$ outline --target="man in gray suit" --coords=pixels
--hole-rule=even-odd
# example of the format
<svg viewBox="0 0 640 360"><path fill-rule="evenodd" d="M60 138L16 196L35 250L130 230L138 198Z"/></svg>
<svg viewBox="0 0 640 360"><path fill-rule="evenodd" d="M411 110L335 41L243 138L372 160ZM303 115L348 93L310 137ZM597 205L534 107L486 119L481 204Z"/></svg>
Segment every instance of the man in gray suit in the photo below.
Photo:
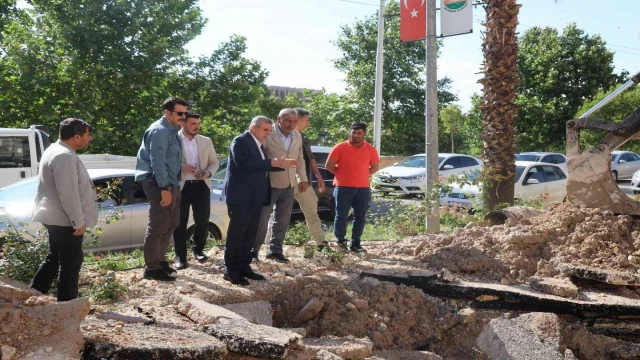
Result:
<svg viewBox="0 0 640 360"><path fill-rule="evenodd" d="M214 147L210 138L198 134L201 122L200 115L189 111L180 125L182 129L179 133L183 148L182 167L183 175L181 181L180 223L173 234L176 258L175 269L179 270L187 268L187 227L191 207L193 211L194 224L192 235L193 242L192 249L195 259L200 262L204 262L209 258L203 253L208 235L212 185L209 178L219 169L219 161Z"/></svg>
<svg viewBox="0 0 640 360"><path fill-rule="evenodd" d="M60 123L59 140L50 146L44 151L39 167L38 185L32 219L43 224L48 232L49 249L46 257L29 285L45 295L50 289L53 281L59 271L57 287L57 301L67 301L77 298L79 276L83 258L82 244L85 231L96 225L98 218L98 211L95 188L87 171L75 151L86 149L92 139L90 125L81 119L69 118Z"/></svg>
<svg viewBox="0 0 640 360"><path fill-rule="evenodd" d="M272 132L264 143L268 158L285 159L292 159L297 161L297 167L291 168L277 172L273 171L269 173L271 189L271 202L269 206L263 207L256 240L252 252L252 258L257 259L260 248L266 239L267 233L271 234L266 258L283 263L288 263L289 259L284 256L283 251L284 237L289 226L294 197L294 188L298 186L298 191L302 193L308 190L308 180L305 167L301 134L295 130L297 115L296 109L286 108L281 110L277 118L277 123Z"/></svg>

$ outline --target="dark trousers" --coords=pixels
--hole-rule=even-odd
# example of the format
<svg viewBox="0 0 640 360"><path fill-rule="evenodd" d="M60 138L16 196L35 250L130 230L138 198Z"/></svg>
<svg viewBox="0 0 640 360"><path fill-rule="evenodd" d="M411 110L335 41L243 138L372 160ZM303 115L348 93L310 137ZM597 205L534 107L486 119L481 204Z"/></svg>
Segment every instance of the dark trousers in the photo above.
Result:
<svg viewBox="0 0 640 360"><path fill-rule="evenodd" d="M340 187L334 188L334 196L336 204L336 213L334 223L334 233L338 242L342 242L346 241L345 237L349 211L352 207L354 210L354 216L351 241L351 246L360 246L360 241L365 225L365 217L368 207L370 196L370 188Z"/></svg>
<svg viewBox="0 0 640 360"><path fill-rule="evenodd" d="M239 204L228 204L227 207L230 220L226 242L224 258L226 270L230 275L239 274L250 269L251 257L251 250L255 240L259 225L262 206L249 207Z"/></svg>
<svg viewBox="0 0 640 360"><path fill-rule="evenodd" d="M187 253L187 227L189 219L190 208L193 208L193 218L195 223L194 227L192 249L193 252L203 252L208 235L208 229L210 210L210 189L203 180L198 181L186 181L181 191L180 212L180 222L173 234L176 257L186 263Z"/></svg>
<svg viewBox="0 0 640 360"><path fill-rule="evenodd" d="M180 218L180 209L181 193L178 186L172 185L170 191L172 195L172 201L170 205L165 207L160 205L161 197L161 190L156 182L153 178L149 177L143 181L143 188L146 195L149 200L149 215L148 224L144 240L144 249L145 267L149 270L155 270L160 268L160 263L166 261L166 253L171 241L172 234L179 224Z"/></svg>
<svg viewBox="0 0 640 360"><path fill-rule="evenodd" d="M80 271L84 256L82 249L83 238L84 234L77 236L73 235L74 230L73 227L49 225L45 225L48 231L49 250L45 259L40 266L37 272L31 282L30 287L44 294L48 293L52 285L54 278L59 274L57 285L57 295L58 301L66 301L74 299L78 297L78 286Z"/></svg>

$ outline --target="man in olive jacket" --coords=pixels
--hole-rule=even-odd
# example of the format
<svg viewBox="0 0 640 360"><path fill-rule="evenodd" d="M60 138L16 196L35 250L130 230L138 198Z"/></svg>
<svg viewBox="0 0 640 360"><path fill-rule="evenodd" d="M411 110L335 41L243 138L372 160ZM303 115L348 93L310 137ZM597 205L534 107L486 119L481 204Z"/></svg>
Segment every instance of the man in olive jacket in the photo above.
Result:
<svg viewBox="0 0 640 360"><path fill-rule="evenodd" d="M83 258L82 244L85 231L96 225L98 218L98 208L95 188L87 171L75 151L87 148L92 139L90 125L80 119L70 118L60 122L59 140L44 151L39 167L38 185L32 219L42 223L48 230L49 252L29 285L45 295L50 289L53 281L59 271L57 288L58 292L57 297L58 301L65 301L77 298L79 276Z"/></svg>

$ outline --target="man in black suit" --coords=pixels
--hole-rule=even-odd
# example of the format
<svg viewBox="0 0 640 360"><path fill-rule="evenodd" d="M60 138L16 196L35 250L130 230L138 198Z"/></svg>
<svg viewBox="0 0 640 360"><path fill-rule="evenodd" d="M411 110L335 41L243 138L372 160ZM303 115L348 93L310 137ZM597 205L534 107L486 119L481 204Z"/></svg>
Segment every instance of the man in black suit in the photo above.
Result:
<svg viewBox="0 0 640 360"><path fill-rule="evenodd" d="M247 279L258 280L265 280L264 276L253 271L250 266L251 260L251 251L258 229L262 207L270 204L270 192L271 188L268 171L282 171L286 168L296 166L298 162L288 159L268 159L263 143L271 133L274 121L263 116L257 116L252 120L248 131L234 139L230 145L228 162L223 193L228 209L230 221L227 235L224 259L226 269L223 278L235 285L249 285Z"/></svg>

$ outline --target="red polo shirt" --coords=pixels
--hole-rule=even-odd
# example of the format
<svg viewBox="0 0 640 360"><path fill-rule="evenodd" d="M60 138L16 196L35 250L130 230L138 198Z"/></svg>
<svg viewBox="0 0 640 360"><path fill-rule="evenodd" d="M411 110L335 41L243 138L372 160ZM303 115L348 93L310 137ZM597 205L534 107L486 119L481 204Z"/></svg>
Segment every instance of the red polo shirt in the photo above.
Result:
<svg viewBox="0 0 640 360"><path fill-rule="evenodd" d="M333 182L335 186L366 188L370 187L369 180L370 165L379 163L379 156L376 149L371 145L365 141L361 147L357 147L353 145L348 140L334 146L329 154L329 159L334 160L337 164L335 177Z"/></svg>

